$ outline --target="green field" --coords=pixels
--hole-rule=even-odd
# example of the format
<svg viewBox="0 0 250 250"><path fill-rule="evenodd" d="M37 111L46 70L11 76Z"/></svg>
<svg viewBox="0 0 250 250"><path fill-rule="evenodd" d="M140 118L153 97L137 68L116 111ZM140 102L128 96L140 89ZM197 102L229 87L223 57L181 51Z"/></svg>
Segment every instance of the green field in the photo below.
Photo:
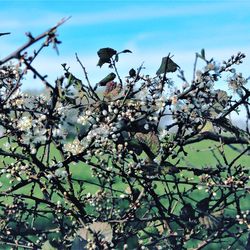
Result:
<svg viewBox="0 0 250 250"><path fill-rule="evenodd" d="M224 159L219 153L218 149L222 150L220 145L211 141L203 141L185 147L185 151L187 152L187 156L180 154L177 158L182 160L179 161L178 167L187 169L181 171L178 175L182 175L188 178L194 178L193 181L199 182L199 178L194 175L192 171L188 171L188 168L199 168L201 169L215 166L216 165L229 163L239 155L239 153L228 146L224 146ZM70 164L70 169L73 178L81 179L84 183L84 194L90 193L94 194L99 188L97 179L92 177L92 172L89 166L83 163L78 163L74 165ZM29 194L34 187L33 195L38 198L43 198L43 194L38 186L35 186L35 188L32 183L15 191L14 194ZM39 228L53 228L53 224L49 218L43 220L37 219L34 225ZM6 175L1 175L0 181L2 184L0 192L6 191L11 186L10 179L6 178ZM122 182L120 178L117 178L117 180L112 187L117 190L117 195L119 195L119 190L122 194L127 186L127 185ZM234 165L240 165L249 167L250 157L247 153L236 161ZM206 197L207 194L202 190L197 189L190 197L194 199ZM5 165L14 161L7 157L0 157L0 168L3 169ZM155 186L156 193L160 195L164 194L164 188L161 184L156 182L156 188ZM243 209L249 209L250 198L241 201L241 205ZM60 156L55 148L51 148L51 153L56 159L60 159ZM53 195L53 200L55 203L59 200L65 202L63 198L57 195ZM3 197L0 200L6 203L12 203L12 198ZM185 190L188 186L182 183L179 187L181 191ZM79 184L74 187L76 192L80 189ZM211 245L208 249L217 249L217 245L213 246ZM27 201L30 205L34 205L33 201L28 199ZM235 148L241 150L241 145L234 145ZM173 158L171 161L173 164L178 160ZM174 177L169 174L169 180ZM168 186L174 188L174 183ZM176 211L178 212L179 209L177 205ZM65 184L66 190L68 184ZM235 213L232 208L232 213ZM140 156L144 158L144 155Z"/></svg>
<svg viewBox="0 0 250 250"><path fill-rule="evenodd" d="M182 153L177 159L182 159L178 164L179 167L192 168L199 168L212 167L219 163L225 164L223 157L219 154L218 149L220 147L219 143L211 141L206 141L201 142L185 146L185 151L189 154L185 157ZM80 162L81 163L71 164L70 166L70 170L72 173L72 177L80 179L86 181L84 185L84 189L86 193L94 193L100 188L95 185L96 179L92 177L92 172L89 166L85 164ZM224 146L225 157L229 163L240 154L237 152L228 146ZM250 162L250 155L246 153L238 160L237 160L235 164L245 166L250 168L249 164ZM2 184L0 191L7 190L10 186L10 182L6 175L0 176L0 181ZM3 169L4 167L4 162L7 164L11 163L13 160L8 157L0 156L0 168ZM33 184L30 184L16 191L16 193L21 194L28 194ZM125 188L124 184L117 179L119 181L114 184L114 188L123 192ZM51 148L51 155L57 159L60 159L60 155L53 146ZM194 177L192 171L184 170L180 173L189 177ZM35 188L34 194L38 197L42 198L43 194L39 190L39 188ZM241 149L241 145L234 145L235 148ZM169 161L174 163L178 160L174 159ZM161 187L159 187L159 192L162 193ZM185 188L185 185L182 187ZM143 155L140 157L144 157Z"/></svg>

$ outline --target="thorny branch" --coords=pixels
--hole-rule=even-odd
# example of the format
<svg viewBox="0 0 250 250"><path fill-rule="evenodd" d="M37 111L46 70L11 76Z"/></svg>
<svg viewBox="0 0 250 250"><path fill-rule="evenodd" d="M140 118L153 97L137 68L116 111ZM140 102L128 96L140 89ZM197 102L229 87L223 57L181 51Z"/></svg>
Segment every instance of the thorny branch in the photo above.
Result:
<svg viewBox="0 0 250 250"><path fill-rule="evenodd" d="M93 88L85 67L76 53L76 61L81 65L87 85L73 74L67 64L62 64L65 75L56 80L56 85L52 86L32 63L47 45L52 44L57 45L55 30L68 19L64 19L55 26L37 37L27 34L29 41L1 61L0 76L0 126L1 131L0 170L0 242L15 247L25 247L29 249L39 249L48 244L59 249L71 249L75 244L82 248L95 249L200 249L215 243L224 248L224 241L242 247L249 227L249 212L242 199L249 199L249 149L249 131L231 123L229 115L241 107L249 107L249 92L246 79L231 67L242 62L245 55L240 53L218 66L213 59L207 60L204 51L196 56L191 84L185 77L180 69L180 79L184 83L180 89L168 76L178 68L169 56L162 64L156 76L152 77L143 74L144 69L142 64L137 71L131 69L127 78L123 81L120 76L115 58L116 49L104 48L99 55L102 64L109 64L114 72L97 85L97 90ZM38 95L23 93L20 89L23 77L28 69L51 89L49 93ZM231 89L240 94L238 98L230 97L227 92L217 88L218 82L222 78L224 73L231 74L226 81ZM27 57L25 49L45 37L45 41L32 57ZM15 71L17 67L5 63L12 59L16 59L27 67L19 74ZM200 58L205 65L203 69L197 70L197 62ZM169 68L170 61L175 68ZM118 76L118 83L113 75Z"/></svg>

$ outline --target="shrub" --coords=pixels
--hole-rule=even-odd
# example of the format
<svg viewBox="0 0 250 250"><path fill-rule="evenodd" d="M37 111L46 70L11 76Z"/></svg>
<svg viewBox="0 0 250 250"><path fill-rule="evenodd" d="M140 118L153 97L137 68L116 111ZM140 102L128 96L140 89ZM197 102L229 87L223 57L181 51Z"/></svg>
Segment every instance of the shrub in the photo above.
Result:
<svg viewBox="0 0 250 250"><path fill-rule="evenodd" d="M98 51L99 67L110 66L111 73L94 86L90 82L85 68L77 56L75 57L82 67L85 79L78 79L66 64L62 64L65 74L56 80L55 85L49 83L32 64L44 47L52 45L56 48L59 43L56 34L56 28L66 20L62 20L59 24L37 37L28 34L29 42L1 61L0 78L0 123L2 130L0 156L1 154L0 223L0 240L3 244L14 248L37 249L200 249L207 247L230 246L240 248L249 247L250 241L247 234L249 229L249 216L247 200L249 203L249 155L249 132L248 121L244 130L230 122L229 115L244 107L249 120L249 100L250 92L246 86L248 80L235 70L235 65L240 64L246 55L239 53L221 64L216 63L213 59L207 59L204 50L196 54L193 80L189 81L185 78L184 73L170 55L163 57L162 62L155 76L151 77L143 73L144 69L142 64L137 70L131 68L126 79L122 80L116 66L121 55L132 51L126 50L119 52L111 48L103 48ZM26 94L21 91L21 84L23 77L27 72L31 72L45 84L47 91L46 95L36 95ZM45 39L38 50L29 56L26 49L41 39ZM217 87L225 76L232 95ZM168 75L178 71L182 87L178 87ZM205 66L200 70L196 69L197 60L203 61ZM8 62L17 58L17 64ZM205 146L207 152L202 151Z"/></svg>

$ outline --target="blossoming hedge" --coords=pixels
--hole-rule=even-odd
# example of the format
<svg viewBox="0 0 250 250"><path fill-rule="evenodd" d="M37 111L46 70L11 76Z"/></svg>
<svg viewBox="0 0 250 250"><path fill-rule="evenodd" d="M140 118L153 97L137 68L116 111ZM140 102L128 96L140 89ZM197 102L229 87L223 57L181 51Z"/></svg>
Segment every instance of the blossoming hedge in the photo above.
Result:
<svg viewBox="0 0 250 250"><path fill-rule="evenodd" d="M59 43L55 30L66 20L62 21L36 38L29 33L27 43L0 61L0 110L1 142L0 157L0 241L3 246L28 249L209 249L219 246L241 249L250 247L249 230L249 116L249 98L248 79L236 71L236 65L241 64L246 55L239 53L220 64L213 59L207 59L204 50L196 54L193 79L188 80L171 55L163 57L161 64L155 76L146 75L143 65L136 69L132 68L125 79L121 79L116 65L125 53L132 53L128 49L119 52L111 48L103 48L98 51L98 66L103 67L109 66L111 73L95 85L88 79L87 70L76 54L76 60L82 67L83 77L78 79L67 64L62 64L65 74L57 79L53 85L31 65L45 47L52 45L56 50ZM46 86L46 93L39 95L25 94L21 89L23 78L27 73L31 73ZM231 122L230 114L245 109L246 125L244 129ZM33 54L26 51L30 46L41 41L41 45ZM229 86L228 92L219 88L224 80ZM170 74L178 74L179 82L172 82ZM199 71L196 67L198 59L205 64Z"/></svg>

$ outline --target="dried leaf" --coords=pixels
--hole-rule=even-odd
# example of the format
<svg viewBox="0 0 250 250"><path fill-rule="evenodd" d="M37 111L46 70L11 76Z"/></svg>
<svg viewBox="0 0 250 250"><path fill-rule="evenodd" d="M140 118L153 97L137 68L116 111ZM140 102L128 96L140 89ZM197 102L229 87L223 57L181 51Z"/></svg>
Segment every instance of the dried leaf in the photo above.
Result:
<svg viewBox="0 0 250 250"><path fill-rule="evenodd" d="M214 131L214 127L212 122L208 121L207 120L204 126L201 131L201 132Z"/></svg>
<svg viewBox="0 0 250 250"><path fill-rule="evenodd" d="M209 110L210 114L213 118L217 117L217 115L223 112L228 103L228 99L229 99L226 91L224 91L219 89L215 91L216 93L216 99L214 99L215 101L213 105Z"/></svg>
<svg viewBox="0 0 250 250"><path fill-rule="evenodd" d="M122 89L122 88L121 84L117 84L117 83L113 81L106 83L106 88L104 94L103 94L105 98L113 99L111 98L116 97L120 94L120 93Z"/></svg>
<svg viewBox="0 0 250 250"><path fill-rule="evenodd" d="M240 132L244 132L243 133L245 132L243 131L237 127L232 124L230 120L224 117L220 118L219 118L215 120L216 124L217 125L225 130L230 132L234 134L238 137L240 134Z"/></svg>
<svg viewBox="0 0 250 250"><path fill-rule="evenodd" d="M78 235L84 239L84 240L93 239L93 236L90 231L91 231L96 234L100 237L104 239L105 241L110 242L112 241L113 235L112 228L110 224L106 222L94 222L88 226L90 230L83 228L78 231Z"/></svg>
<svg viewBox="0 0 250 250"><path fill-rule="evenodd" d="M107 95L113 90L117 87L117 83L113 81L111 81L106 84L106 88L104 94L105 95Z"/></svg>
<svg viewBox="0 0 250 250"><path fill-rule="evenodd" d="M48 239L47 242L46 240L42 246L41 250L56 250L56 248L51 245L49 241Z"/></svg>
<svg viewBox="0 0 250 250"><path fill-rule="evenodd" d="M135 138L141 143L142 143L146 144L155 155L157 155L160 148L160 144L158 136L152 131L148 132L150 133L145 134L140 132L135 134Z"/></svg>
<svg viewBox="0 0 250 250"><path fill-rule="evenodd" d="M199 216L199 220L200 224L204 225L207 229L214 230L215 230L220 226L222 222L222 218L223 216L224 210L220 210L213 213L204 215L200 217Z"/></svg>

